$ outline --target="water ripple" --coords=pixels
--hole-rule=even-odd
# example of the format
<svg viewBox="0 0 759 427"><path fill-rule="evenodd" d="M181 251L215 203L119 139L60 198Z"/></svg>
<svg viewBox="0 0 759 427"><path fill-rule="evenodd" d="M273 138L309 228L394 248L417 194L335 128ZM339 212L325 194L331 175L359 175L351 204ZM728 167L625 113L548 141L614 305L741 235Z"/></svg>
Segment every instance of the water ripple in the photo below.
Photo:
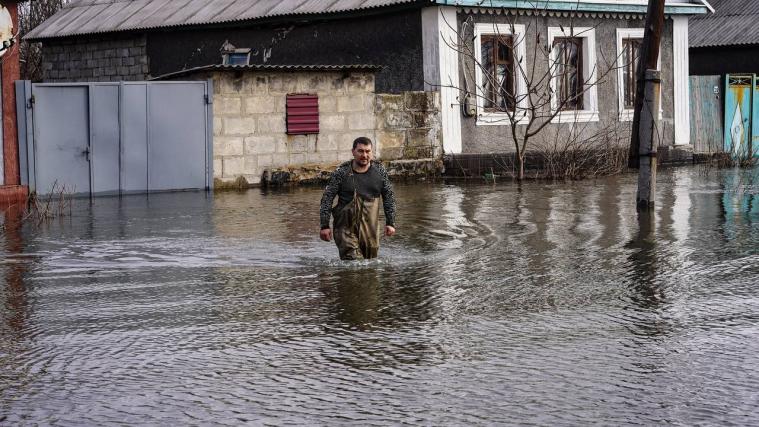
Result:
<svg viewBox="0 0 759 427"><path fill-rule="evenodd" d="M410 424L461 425L519 424L562 425L606 424L751 425L759 421L758 402L759 234L755 194L725 190L736 179L731 171L705 175L696 169L664 170L652 223L639 222L634 207L635 179L627 176L577 183L422 184L397 186L399 235L383 240L379 260L340 262L334 245L318 240L318 188L223 193L210 198L196 193L101 199L75 207L71 217L37 228L6 230L0 241L0 425L247 425L387 425Z"/></svg>

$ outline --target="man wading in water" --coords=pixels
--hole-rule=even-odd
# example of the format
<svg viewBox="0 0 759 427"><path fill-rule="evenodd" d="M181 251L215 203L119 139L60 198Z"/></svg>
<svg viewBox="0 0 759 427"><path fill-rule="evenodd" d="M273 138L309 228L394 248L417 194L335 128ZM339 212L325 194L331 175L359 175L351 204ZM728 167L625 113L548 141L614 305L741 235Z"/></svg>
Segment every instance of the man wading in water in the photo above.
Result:
<svg viewBox="0 0 759 427"><path fill-rule="evenodd" d="M320 212L321 231L320 238L325 241L331 241L333 234L330 224L330 215L334 217L334 237L341 259L346 260L368 259L377 257L381 235L379 225L379 198L382 196L386 224L384 232L386 236L393 236L395 232L395 201L391 183L384 167L379 163L372 160L372 141L364 136L354 140L352 152L354 159L340 165L332 174L321 201ZM335 196L338 196L338 205L332 210L332 205Z"/></svg>

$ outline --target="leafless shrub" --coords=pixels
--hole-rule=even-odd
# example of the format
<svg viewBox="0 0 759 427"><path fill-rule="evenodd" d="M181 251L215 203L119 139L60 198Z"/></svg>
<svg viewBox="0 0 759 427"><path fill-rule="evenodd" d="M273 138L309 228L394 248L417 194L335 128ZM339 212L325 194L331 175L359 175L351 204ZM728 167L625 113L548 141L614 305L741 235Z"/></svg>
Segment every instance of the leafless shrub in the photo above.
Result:
<svg viewBox="0 0 759 427"><path fill-rule="evenodd" d="M728 153L721 152L723 153L714 153L704 162L699 165L699 174L703 176L710 176L713 172L725 169L739 168L746 169L753 169L757 164L757 157L750 157L734 158Z"/></svg>
<svg viewBox="0 0 759 427"><path fill-rule="evenodd" d="M525 173L524 177L530 179L565 180L576 180L618 174L627 170L628 149L625 145L629 136L629 131L618 133L606 129L581 139L560 139L549 141L535 142L527 156L527 163L533 165ZM484 175L487 180L503 177L518 179L518 165L514 156L492 156L497 168Z"/></svg>
<svg viewBox="0 0 759 427"><path fill-rule="evenodd" d="M628 150L626 144L630 137L630 129L617 123L611 123L597 128L591 132L579 128L565 129L557 128L554 132L553 138L543 138L533 144L535 153L541 160L542 166L538 173L541 178L554 179L578 179L617 174L624 172L627 168Z"/></svg>
<svg viewBox="0 0 759 427"><path fill-rule="evenodd" d="M51 190L46 196L40 197L35 193L31 193L27 201L27 212L22 221L28 221L40 225L55 218L71 215L73 189L66 188L66 185L59 185L56 180L52 186Z"/></svg>

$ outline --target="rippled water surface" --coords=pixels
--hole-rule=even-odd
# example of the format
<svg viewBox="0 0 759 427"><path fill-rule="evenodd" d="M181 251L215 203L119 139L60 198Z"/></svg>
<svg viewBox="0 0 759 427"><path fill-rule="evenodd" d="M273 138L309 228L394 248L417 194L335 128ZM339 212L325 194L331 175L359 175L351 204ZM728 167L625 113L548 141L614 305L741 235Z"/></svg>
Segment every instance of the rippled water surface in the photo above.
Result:
<svg viewBox="0 0 759 427"><path fill-rule="evenodd" d="M634 210L634 175L570 183L461 183L397 184L399 235L383 242L379 260L353 263L339 262L335 246L318 240L318 188L221 194L183 193L78 201L69 217L40 226L17 226L9 213L0 243L0 425L208 424L405 424L472 425L500 423L559 425L613 424L752 425L759 423L759 196L749 174L684 168L665 171L659 176L657 206L652 221L639 221Z"/></svg>

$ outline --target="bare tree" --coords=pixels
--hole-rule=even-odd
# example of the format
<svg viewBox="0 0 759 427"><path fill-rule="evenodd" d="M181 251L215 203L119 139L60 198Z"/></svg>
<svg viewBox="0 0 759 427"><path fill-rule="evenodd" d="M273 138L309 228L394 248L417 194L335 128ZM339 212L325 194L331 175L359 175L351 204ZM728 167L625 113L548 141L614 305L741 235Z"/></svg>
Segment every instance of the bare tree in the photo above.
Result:
<svg viewBox="0 0 759 427"><path fill-rule="evenodd" d="M42 62L42 52L40 43L33 43L23 40L24 36L54 14L70 1L68 0L34 0L19 4L19 32L21 39L19 44L21 68L21 75L22 79L35 81L41 81L43 77Z"/></svg>
<svg viewBox="0 0 759 427"><path fill-rule="evenodd" d="M551 31L547 30L547 10L536 7L519 14L506 8L493 8L486 35L476 29L482 22L476 23L472 14L461 23L447 22L448 26L456 31L458 39L445 41L463 60L463 82L445 82L444 86L461 90L461 99L465 115L477 112L479 120L490 118L490 122L508 126L508 130L503 136L504 144L513 143L516 163L514 176L521 181L525 176L525 159L532 142L537 142L543 152L549 147L549 156L555 160L557 153L569 153L570 149L580 147L580 141L600 142L607 148L611 140L622 142L624 137L617 123L602 123L597 116L592 119L580 117L595 98L590 94L596 92L596 88L608 81L609 76L620 67L624 67L621 54L612 58L599 58L585 63L582 59L584 47L582 40L593 35L598 25L581 27L576 25L571 13L567 23ZM584 53L595 58L595 51ZM556 144L552 149L548 144L552 141ZM611 152L604 152L600 156L606 156ZM614 165L620 160L615 158Z"/></svg>

